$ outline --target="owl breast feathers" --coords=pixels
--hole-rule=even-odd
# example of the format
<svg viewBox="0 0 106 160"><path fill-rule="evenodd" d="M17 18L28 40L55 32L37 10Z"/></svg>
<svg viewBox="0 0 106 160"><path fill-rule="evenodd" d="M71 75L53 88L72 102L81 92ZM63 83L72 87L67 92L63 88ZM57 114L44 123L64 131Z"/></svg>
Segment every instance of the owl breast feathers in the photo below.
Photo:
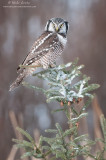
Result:
<svg viewBox="0 0 106 160"><path fill-rule="evenodd" d="M30 52L27 56L25 60L23 61L22 65L40 65L44 67L42 68L47 68L55 62L58 56L60 56L63 51L66 42L64 42L65 40L62 42L61 40L60 42L60 37L58 37L58 35L54 33L50 32L44 32L39 38L33 45ZM20 71L24 70L22 68L18 68L19 72Z"/></svg>

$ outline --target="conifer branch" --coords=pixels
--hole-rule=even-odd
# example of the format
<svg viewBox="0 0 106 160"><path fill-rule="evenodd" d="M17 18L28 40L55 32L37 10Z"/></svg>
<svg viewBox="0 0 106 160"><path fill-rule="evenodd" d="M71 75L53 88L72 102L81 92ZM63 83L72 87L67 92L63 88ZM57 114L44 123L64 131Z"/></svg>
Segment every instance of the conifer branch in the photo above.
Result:
<svg viewBox="0 0 106 160"><path fill-rule="evenodd" d="M46 130L46 132L53 133L55 137L51 138L41 136L39 140L39 144L40 145L36 146L36 142L33 139L27 132L22 129L18 128L18 131L25 136L28 140L28 141L24 140L20 140L14 139L12 140L18 145L16 146L21 147L25 148L26 152L22 157L23 158L27 156L31 157L32 156L39 159L47 160L49 155L49 160L57 159L62 160L72 160L76 158L81 155L85 158L89 157L96 160L100 160L101 156L103 160L103 158L106 151L106 120L102 115L101 120L101 124L103 132L104 138L104 140L100 140L104 143L104 147L103 150L97 153L97 155L92 155L91 152L91 148L96 142L95 140L95 142L89 139L87 135L78 135L78 128L79 120L87 116L86 109L89 105L92 100L93 96L94 95L90 92L98 88L100 86L97 84L89 84L89 82L90 78L85 75L82 74L81 70L84 66L83 65L77 66L77 62L79 60L77 60L72 63L73 62L71 62L65 65L60 65L53 68L49 68L46 70L44 70L34 74L33 76L37 76L37 77L46 81L47 81L48 86L48 90L47 88L40 88L24 82L23 85L29 88L43 92L47 99L47 102L54 101L55 101L59 102L62 107L62 109L58 108L52 113L63 111L65 114L67 118L67 123L69 124L69 128L67 130L63 130L60 124L56 123L56 129L50 129ZM77 108L74 106L81 102L86 96L88 98L87 102L83 105L79 111L78 112ZM83 144L80 142L84 142Z"/></svg>

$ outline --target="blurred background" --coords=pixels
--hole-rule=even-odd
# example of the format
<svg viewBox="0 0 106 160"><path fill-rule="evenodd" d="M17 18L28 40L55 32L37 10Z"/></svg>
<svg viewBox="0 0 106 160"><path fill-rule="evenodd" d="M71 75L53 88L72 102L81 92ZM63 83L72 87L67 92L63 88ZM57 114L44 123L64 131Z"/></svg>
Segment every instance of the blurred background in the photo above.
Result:
<svg viewBox="0 0 106 160"><path fill-rule="evenodd" d="M94 129L96 126L92 124L93 114L96 111L93 111L93 106L99 107L99 113L103 112L106 117L106 0L22 0L24 1L18 0L0 0L1 5L0 6L0 160L13 160L9 157L12 150L12 143L11 139L17 137L16 133L14 128L19 124L33 136L37 136L41 135L51 136L43 131L48 128L54 128L56 122L60 123L65 130L67 128L66 123L65 117L63 113L59 113L51 114L52 109L60 108L60 104L53 102L49 104L46 103L46 98L40 92L29 89L24 87L20 87L13 92L12 93L8 92L10 84L14 81L17 76L16 70L18 65L21 63L29 51L33 43L36 39L43 31L46 23L50 18L55 17L60 17L69 21L70 26L68 34L68 42L65 51L62 56L57 63L66 63L72 61L77 57L79 57L79 64L84 64L85 66L82 72L91 77L91 82L100 84L102 86L96 91L96 98L92 104L89 108L89 113L87 121L88 125L89 134L92 139L95 135L94 134ZM45 84L34 77L27 79L36 86L43 87ZM15 160L19 160L19 152L13 156ZM19 6L22 1L21 7L14 7L17 5ZM15 6L13 7L7 7L9 6Z"/></svg>

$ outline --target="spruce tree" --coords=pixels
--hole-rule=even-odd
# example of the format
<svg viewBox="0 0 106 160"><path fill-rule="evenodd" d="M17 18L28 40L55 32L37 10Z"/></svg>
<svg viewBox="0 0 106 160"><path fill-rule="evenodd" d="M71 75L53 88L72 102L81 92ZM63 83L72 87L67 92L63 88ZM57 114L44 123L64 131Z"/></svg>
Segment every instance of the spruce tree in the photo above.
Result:
<svg viewBox="0 0 106 160"><path fill-rule="evenodd" d="M26 153L20 157L23 158L27 156L32 157L32 156L38 159L47 160L74 160L79 156L83 156L85 160L89 157L90 158L96 160L106 160L106 157L103 156L106 154L106 120L102 114L101 119L101 125L103 133L104 139L99 139L94 141L89 139L89 135L78 135L78 132L79 120L87 116L86 108L88 107L92 100L94 96L91 92L99 87L99 85L97 84L89 84L89 82L90 78L83 74L82 74L81 70L84 66L83 65L77 66L78 59L73 62L71 62L64 65L60 65L53 68L49 68L46 70L44 70L34 74L33 76L37 77L36 76L46 82L48 86L48 90L47 88L40 88L27 83L28 82L23 82L23 86L31 88L43 92L46 98L48 104L52 101L56 101L60 103L59 107L58 109L53 111L53 115L56 112L64 112L67 118L68 127L67 130L62 129L62 126L57 122L55 125L55 129L49 129L44 132L49 132L49 133L54 135L53 138L43 137L45 136L40 136L39 143L37 146L35 141L27 132L22 129L18 127L17 130L27 138L27 140L12 139L16 143L17 147L21 147L25 149ZM104 145L103 149L93 154L91 153L92 147L94 144L95 146L97 141L101 141ZM80 111L74 106L81 102L82 100L87 100L85 101L83 106L82 104Z"/></svg>

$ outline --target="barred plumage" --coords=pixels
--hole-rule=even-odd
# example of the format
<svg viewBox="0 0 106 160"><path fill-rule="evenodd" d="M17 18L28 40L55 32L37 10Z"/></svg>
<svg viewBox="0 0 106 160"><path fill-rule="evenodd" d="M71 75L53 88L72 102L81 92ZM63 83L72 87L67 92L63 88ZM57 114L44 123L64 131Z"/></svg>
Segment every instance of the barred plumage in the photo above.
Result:
<svg viewBox="0 0 106 160"><path fill-rule="evenodd" d="M22 64L24 66L30 65L37 66L41 66L45 69L49 67L51 65L53 65L57 58L58 57L60 56L63 51L66 44L67 40L66 36L68 28L68 22L67 22L60 18L52 18L47 22L44 33L36 40L31 49L29 53L25 59ZM11 91L15 88L19 86L19 84L23 81L24 77L26 77L34 72L36 68L20 68L19 66L17 72L18 70L19 75L17 78L10 87L10 91Z"/></svg>

